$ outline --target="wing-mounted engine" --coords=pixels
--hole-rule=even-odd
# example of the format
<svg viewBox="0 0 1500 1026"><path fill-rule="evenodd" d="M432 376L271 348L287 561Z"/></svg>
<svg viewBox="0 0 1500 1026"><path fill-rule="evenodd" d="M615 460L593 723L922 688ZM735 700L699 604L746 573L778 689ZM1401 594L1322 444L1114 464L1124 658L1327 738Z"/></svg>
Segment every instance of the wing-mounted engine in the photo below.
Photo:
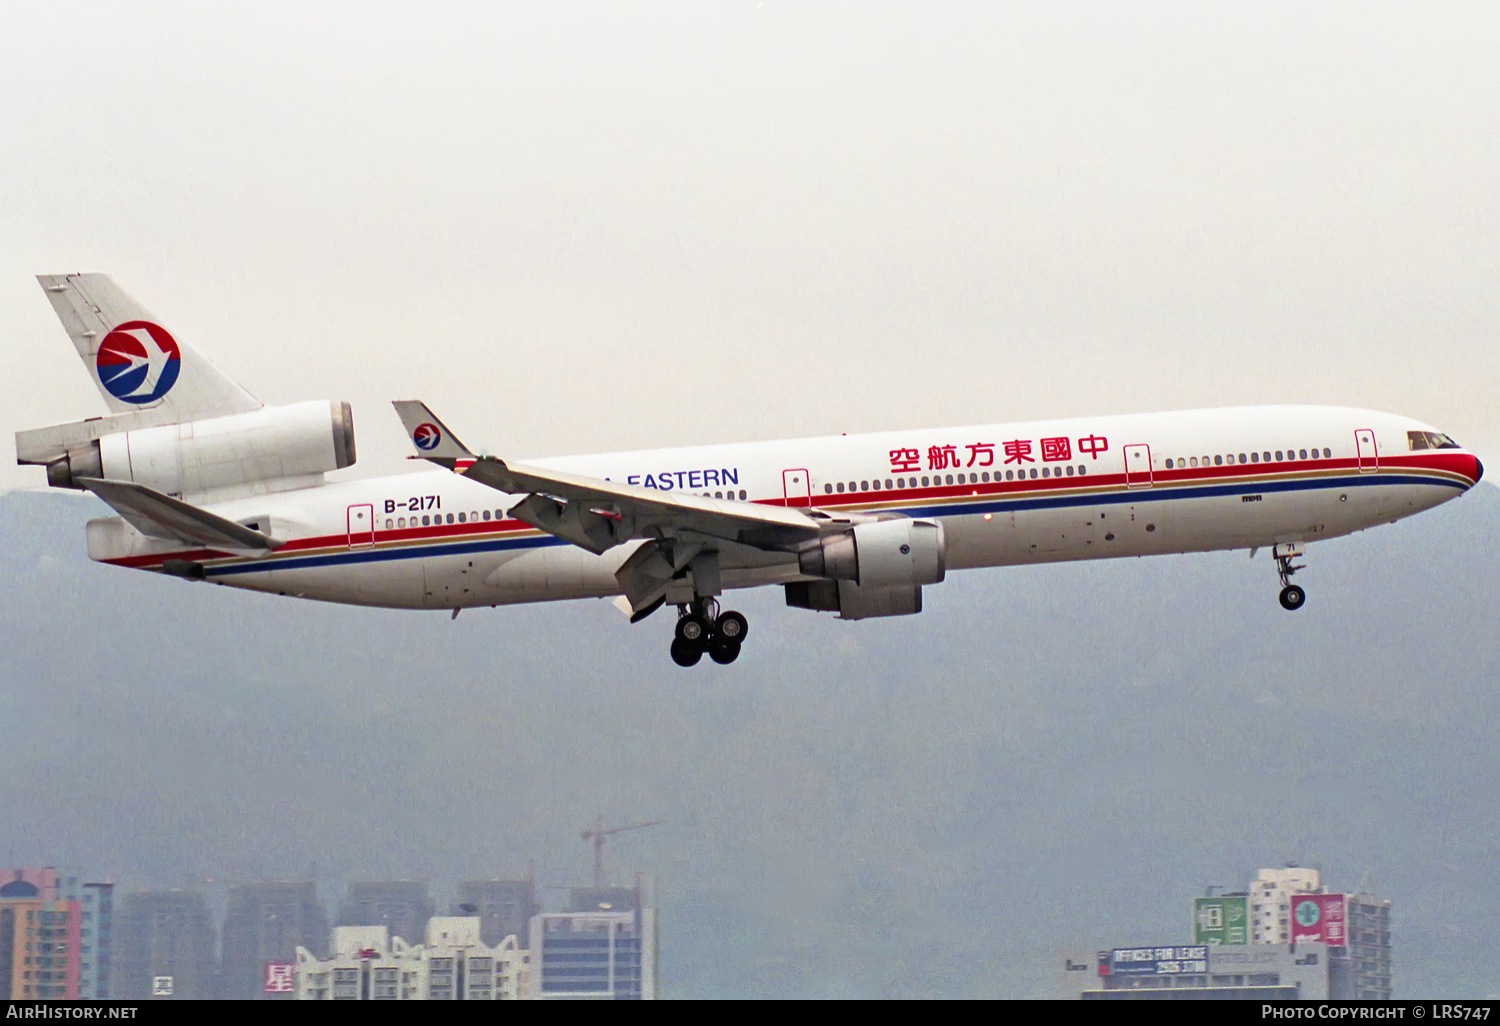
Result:
<svg viewBox="0 0 1500 1026"><path fill-rule="evenodd" d="M914 614L922 610L921 586L943 581L947 554L941 522L901 518L857 523L849 531L826 536L799 552L799 568L804 575L823 579L785 585L788 606L839 613L843 620Z"/></svg>
<svg viewBox="0 0 1500 1026"><path fill-rule="evenodd" d="M324 473L352 465L356 458L351 406L347 403L314 401L177 424L135 427L126 415L21 432L16 435L18 463L46 465L50 486L80 489L79 478L137 483L169 496L192 496L214 500L321 485Z"/></svg>

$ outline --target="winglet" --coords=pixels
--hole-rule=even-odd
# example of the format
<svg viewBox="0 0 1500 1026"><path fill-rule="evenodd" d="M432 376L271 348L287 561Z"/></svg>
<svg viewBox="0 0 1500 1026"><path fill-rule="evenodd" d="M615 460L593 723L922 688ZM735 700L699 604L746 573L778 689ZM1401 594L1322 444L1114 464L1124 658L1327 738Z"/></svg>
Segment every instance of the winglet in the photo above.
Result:
<svg viewBox="0 0 1500 1026"><path fill-rule="evenodd" d="M392 402L404 426L407 434L417 451L416 456L451 468L458 460L472 461L475 457L422 401L405 400Z"/></svg>

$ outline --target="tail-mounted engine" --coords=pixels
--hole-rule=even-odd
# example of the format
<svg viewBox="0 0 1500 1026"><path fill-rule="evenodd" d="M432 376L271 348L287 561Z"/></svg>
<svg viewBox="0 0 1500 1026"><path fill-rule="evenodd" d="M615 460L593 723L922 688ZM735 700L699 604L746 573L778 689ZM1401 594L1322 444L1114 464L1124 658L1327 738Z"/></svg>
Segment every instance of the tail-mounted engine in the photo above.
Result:
<svg viewBox="0 0 1500 1026"><path fill-rule="evenodd" d="M172 496L233 492L252 485L254 491L283 491L321 483L323 473L353 465L356 455L351 406L347 403L311 401L218 418L106 433L108 421L93 421L17 434L18 463L45 463L50 486L76 488L78 478L97 478L138 483Z"/></svg>

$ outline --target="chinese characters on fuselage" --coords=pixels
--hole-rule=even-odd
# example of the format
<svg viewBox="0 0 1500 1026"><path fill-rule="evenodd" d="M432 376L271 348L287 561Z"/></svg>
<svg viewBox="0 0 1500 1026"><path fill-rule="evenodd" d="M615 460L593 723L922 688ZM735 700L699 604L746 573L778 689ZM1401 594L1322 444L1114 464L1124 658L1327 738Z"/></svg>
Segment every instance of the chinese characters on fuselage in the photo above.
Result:
<svg viewBox="0 0 1500 1026"><path fill-rule="evenodd" d="M1065 436L1044 437L1034 442L1030 439L1015 439L1003 442L974 442L961 445L932 445L927 448L924 465L923 454L919 448L897 448L888 451L890 472L903 474L923 470L936 471L977 467L986 468L995 466L997 443L1003 458L1001 466L1037 463L1037 453L1043 463L1066 462L1074 459L1075 443L1077 453L1097 461L1100 454L1109 451L1108 438L1091 434L1075 439Z"/></svg>

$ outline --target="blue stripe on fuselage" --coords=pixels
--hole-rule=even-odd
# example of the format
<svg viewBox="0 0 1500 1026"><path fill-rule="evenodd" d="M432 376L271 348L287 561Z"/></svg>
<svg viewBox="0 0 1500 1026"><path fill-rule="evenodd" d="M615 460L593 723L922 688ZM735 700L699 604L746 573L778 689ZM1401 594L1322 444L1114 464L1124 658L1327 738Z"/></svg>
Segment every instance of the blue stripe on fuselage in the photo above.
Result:
<svg viewBox="0 0 1500 1026"><path fill-rule="evenodd" d="M963 503L882 509L918 518L1146 502L1323 489L1408 484L1431 485L1466 490L1468 486L1458 482L1422 476L1368 474L1302 481L1238 482L1198 486L1157 485L1123 491L986 500L981 497L967 497ZM510 539L496 539L379 549L364 549L307 557L271 558L222 566L205 566L205 576L212 577L279 570L355 564L522 549L536 549L569 543L549 535Z"/></svg>

